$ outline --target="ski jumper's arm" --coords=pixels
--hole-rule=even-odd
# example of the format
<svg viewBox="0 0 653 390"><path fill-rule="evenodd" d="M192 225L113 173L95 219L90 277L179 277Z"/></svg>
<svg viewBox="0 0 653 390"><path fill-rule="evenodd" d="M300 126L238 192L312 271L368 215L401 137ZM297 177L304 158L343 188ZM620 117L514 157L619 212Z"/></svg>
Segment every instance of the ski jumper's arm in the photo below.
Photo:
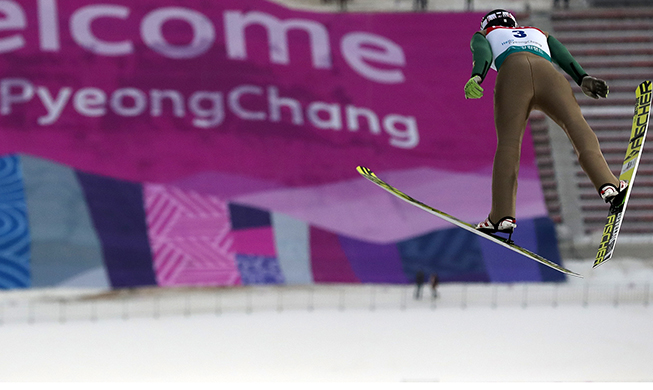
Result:
<svg viewBox="0 0 653 390"><path fill-rule="evenodd" d="M583 78L588 75L573 57L566 47L553 36L548 34L547 42L551 53L551 60L555 63L565 72L580 86Z"/></svg>
<svg viewBox="0 0 653 390"><path fill-rule="evenodd" d="M472 77L477 76L481 77L481 82L484 80L489 70L493 60L492 50L490 44L483 33L479 31L474 34L471 40L470 45L473 57L473 62Z"/></svg>

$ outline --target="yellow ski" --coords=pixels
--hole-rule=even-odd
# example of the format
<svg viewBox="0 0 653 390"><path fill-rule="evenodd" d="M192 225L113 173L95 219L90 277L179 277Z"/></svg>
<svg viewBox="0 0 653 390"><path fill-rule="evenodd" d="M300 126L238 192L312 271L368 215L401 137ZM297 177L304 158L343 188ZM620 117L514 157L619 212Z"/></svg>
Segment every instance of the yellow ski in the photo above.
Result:
<svg viewBox="0 0 653 390"><path fill-rule="evenodd" d="M644 81L636 88L636 104L632 126L631 135L619 179L626 181L628 185L623 194L619 194L618 202L611 207L607 217L607 221L603 230L600 245L593 266L595 268L611 258L612 258L628 202L636 175L642 153L644 142L646 138L650 116L652 89L652 85L651 81Z"/></svg>
<svg viewBox="0 0 653 390"><path fill-rule="evenodd" d="M399 198L428 212L451 223L468 231L502 246L549 267L566 274L582 278L582 275L569 270L539 255L519 246L505 238L496 235L483 233L475 229L475 226L425 204L415 199L404 193L380 179L369 169L358 165L357 170L362 176Z"/></svg>

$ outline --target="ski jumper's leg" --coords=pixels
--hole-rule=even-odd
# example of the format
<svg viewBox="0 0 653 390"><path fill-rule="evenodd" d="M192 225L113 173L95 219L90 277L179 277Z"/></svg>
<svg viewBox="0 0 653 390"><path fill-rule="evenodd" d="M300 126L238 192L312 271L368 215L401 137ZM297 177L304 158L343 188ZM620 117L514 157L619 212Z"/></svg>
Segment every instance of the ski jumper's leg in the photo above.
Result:
<svg viewBox="0 0 653 390"><path fill-rule="evenodd" d="M556 70L550 62L542 58L534 58L531 62L538 77L535 80L535 87L534 108L542 111L558 124L567 134L576 152L580 165L598 192L602 185L609 183L613 184L618 188L619 181L611 171L601 151L598 139L582 115L580 108L569 83L561 73Z"/></svg>
<svg viewBox="0 0 653 390"><path fill-rule="evenodd" d="M517 182L520 160L521 144L527 120L531 109L531 101L534 93L531 68L526 53L515 53L508 56L501 66L497 75L494 94L494 114L497 137L497 147L494 159L492 181L492 208L489 216L491 221L497 223L501 218L509 216L515 217L516 205Z"/></svg>

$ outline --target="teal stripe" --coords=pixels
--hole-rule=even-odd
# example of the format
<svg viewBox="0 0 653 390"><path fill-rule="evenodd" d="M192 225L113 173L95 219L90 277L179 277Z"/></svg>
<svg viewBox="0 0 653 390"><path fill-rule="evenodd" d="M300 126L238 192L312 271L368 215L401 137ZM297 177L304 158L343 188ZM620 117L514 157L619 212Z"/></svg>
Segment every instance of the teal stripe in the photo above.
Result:
<svg viewBox="0 0 653 390"><path fill-rule="evenodd" d="M272 213L271 217L278 260L280 267L285 279L286 284L312 284L313 280L310 255L309 230L308 225L304 222L283 214Z"/></svg>
<svg viewBox="0 0 653 390"><path fill-rule="evenodd" d="M526 51L541 56L551 62L551 57L543 50L535 46L528 45L526 46L519 46L515 47L515 46L511 47L497 57L495 61L495 66L498 71L506 58L510 54L517 52L522 52Z"/></svg>
<svg viewBox="0 0 653 390"><path fill-rule="evenodd" d="M41 159L25 156L21 157L25 180L25 189L29 214L29 222L32 235L32 286L37 287L48 287L66 285L85 287L108 288L109 284L104 266L101 245L91 220L83 192L73 169ZM91 279L84 275L95 275Z"/></svg>

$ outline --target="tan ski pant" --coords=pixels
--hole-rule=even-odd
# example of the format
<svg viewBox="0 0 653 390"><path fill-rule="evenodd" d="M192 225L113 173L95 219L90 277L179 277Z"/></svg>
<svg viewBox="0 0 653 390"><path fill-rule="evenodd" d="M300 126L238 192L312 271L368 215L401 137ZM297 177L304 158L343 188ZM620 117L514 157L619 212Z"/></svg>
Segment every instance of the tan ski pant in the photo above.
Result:
<svg viewBox="0 0 653 390"><path fill-rule="evenodd" d="M582 115L569 83L561 73L546 59L528 52L517 52L509 55L500 68L497 76L494 95L494 114L498 143L493 165L491 221L496 222L507 216L515 217L516 205L517 179L520 161L521 144L529 114L534 109L542 111L558 124L567 134L576 152L580 165L598 191L601 186L607 183L618 185L618 180L611 171L601 151L597 137Z"/></svg>

